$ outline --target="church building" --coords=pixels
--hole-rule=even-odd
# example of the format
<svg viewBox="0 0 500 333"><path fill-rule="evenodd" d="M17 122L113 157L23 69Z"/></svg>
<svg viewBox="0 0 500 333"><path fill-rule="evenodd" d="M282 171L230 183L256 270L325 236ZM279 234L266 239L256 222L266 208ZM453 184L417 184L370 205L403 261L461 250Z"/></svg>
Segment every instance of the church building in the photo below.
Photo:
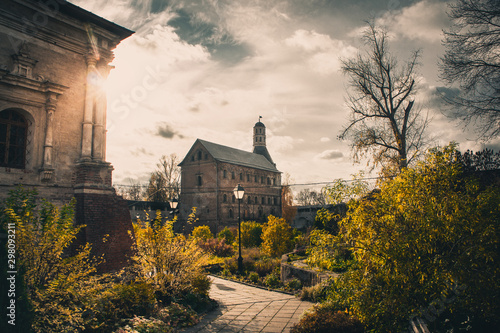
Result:
<svg viewBox="0 0 500 333"><path fill-rule="evenodd" d="M281 216L281 173L276 167L266 147L266 126L259 120L253 128L253 152L249 152L198 139L195 142L179 166L181 167L181 195L179 205L180 221L186 221L192 207L196 207L196 216L199 220L197 225L209 225L214 233L227 226L236 225L238 220L238 202L233 193L234 188L239 184L244 188L245 192L240 204L241 219L265 222L268 215Z"/></svg>
<svg viewBox="0 0 500 333"><path fill-rule="evenodd" d="M112 185L112 166L106 159L106 97L102 85L112 68L113 50L122 40L130 36L133 32L83 9L64 0L52 1L26 0L1 0L0 5L0 200L4 200L17 185L38 190L39 196L59 205L67 203L76 197L76 223L88 225L78 239L82 243L90 242L96 254L105 254L104 270L119 269L126 264L125 254L130 253L131 239L127 232L132 228L126 201L116 195Z"/></svg>

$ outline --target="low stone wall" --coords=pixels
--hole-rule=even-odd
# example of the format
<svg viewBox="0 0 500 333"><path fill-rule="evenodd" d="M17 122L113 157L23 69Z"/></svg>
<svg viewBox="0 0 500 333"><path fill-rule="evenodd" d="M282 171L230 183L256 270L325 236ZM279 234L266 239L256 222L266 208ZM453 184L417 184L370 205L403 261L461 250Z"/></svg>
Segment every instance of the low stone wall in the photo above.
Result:
<svg viewBox="0 0 500 333"><path fill-rule="evenodd" d="M288 254L284 254L281 259L281 270L280 277L282 282L295 278L301 281L303 286L312 286L322 282L332 276L336 276L336 274L328 274L315 271L310 269L297 267L288 263Z"/></svg>

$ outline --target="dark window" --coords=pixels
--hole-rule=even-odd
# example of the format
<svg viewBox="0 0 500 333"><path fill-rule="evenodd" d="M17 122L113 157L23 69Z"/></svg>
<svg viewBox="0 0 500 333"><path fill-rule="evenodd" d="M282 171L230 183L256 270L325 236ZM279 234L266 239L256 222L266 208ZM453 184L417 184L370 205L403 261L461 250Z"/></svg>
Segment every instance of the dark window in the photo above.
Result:
<svg viewBox="0 0 500 333"><path fill-rule="evenodd" d="M225 194L223 194L223 203L226 203L227 201L227 195Z"/></svg>
<svg viewBox="0 0 500 333"><path fill-rule="evenodd" d="M247 203L250 204L251 204L251 198L249 195L247 198Z"/></svg>
<svg viewBox="0 0 500 333"><path fill-rule="evenodd" d="M243 174L241 173L240 172L239 177L240 181L243 181Z"/></svg>
<svg viewBox="0 0 500 333"><path fill-rule="evenodd" d="M278 200L277 200L276 196L273 200L274 205L277 205Z"/></svg>
<svg viewBox="0 0 500 333"><path fill-rule="evenodd" d="M236 198L233 194L232 199L232 203L235 203L236 199Z"/></svg>
<svg viewBox="0 0 500 333"><path fill-rule="evenodd" d="M231 208L229 211L229 218L233 218L234 216L233 211Z"/></svg>
<svg viewBox="0 0 500 333"><path fill-rule="evenodd" d="M265 199L263 196L261 199L261 204L264 205L265 203Z"/></svg>
<svg viewBox="0 0 500 333"><path fill-rule="evenodd" d="M271 181L269 177L267 179L267 185L271 185Z"/></svg>
<svg viewBox="0 0 500 333"><path fill-rule="evenodd" d="M258 204L258 199L256 196L254 199L254 203L257 204Z"/></svg>
<svg viewBox="0 0 500 333"><path fill-rule="evenodd" d="M202 180L202 176L200 175L198 175L197 178L197 186L202 186L203 182Z"/></svg>
<svg viewBox="0 0 500 333"><path fill-rule="evenodd" d="M276 185L276 180L274 177L272 180L273 185Z"/></svg>
<svg viewBox="0 0 500 333"><path fill-rule="evenodd" d="M200 160L202 159L202 152L200 151L198 151L198 152L197 156L198 154L197 159Z"/></svg>
<svg viewBox="0 0 500 333"><path fill-rule="evenodd" d="M254 182L257 183L258 181L258 177L256 174L254 177Z"/></svg>
<svg viewBox="0 0 500 333"><path fill-rule="evenodd" d="M250 176L251 175L247 174L247 182L250 182Z"/></svg>
<svg viewBox="0 0 500 333"><path fill-rule="evenodd" d="M25 168L25 163L26 141L28 123L24 117L19 113L13 110L8 110L0 112L0 166L16 168Z"/></svg>
<svg viewBox="0 0 500 333"><path fill-rule="evenodd" d="M261 176L261 184L265 183L264 182L264 178L265 177Z"/></svg>
<svg viewBox="0 0 500 333"><path fill-rule="evenodd" d="M233 172L231 172L231 179L235 179L235 173Z"/></svg>
<svg viewBox="0 0 500 333"><path fill-rule="evenodd" d="M268 205L271 205L271 198L268 198Z"/></svg>
<svg viewBox="0 0 500 333"><path fill-rule="evenodd" d="M227 178L227 171L225 170L223 170L223 178Z"/></svg>

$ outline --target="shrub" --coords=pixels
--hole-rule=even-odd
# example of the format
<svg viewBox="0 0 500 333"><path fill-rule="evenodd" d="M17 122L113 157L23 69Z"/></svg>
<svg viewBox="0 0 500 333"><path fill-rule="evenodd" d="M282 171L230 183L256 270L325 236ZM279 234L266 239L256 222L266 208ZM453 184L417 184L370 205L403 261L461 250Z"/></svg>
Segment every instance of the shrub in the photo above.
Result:
<svg viewBox="0 0 500 333"><path fill-rule="evenodd" d="M140 316L135 316L131 319L122 320L121 326L112 333L167 333L174 332L174 329L170 325L166 323L161 320L152 318L147 318Z"/></svg>
<svg viewBox="0 0 500 333"><path fill-rule="evenodd" d="M249 248L254 247L258 247L262 244L262 239L261 237L263 228L261 224L254 221L245 221L241 223L241 237L242 246Z"/></svg>
<svg viewBox="0 0 500 333"><path fill-rule="evenodd" d="M262 246L262 250L268 255L272 257L279 257L285 253L291 251L293 244L293 236L292 229L285 219L275 217L271 215L268 217L268 221L263 227L262 239L263 241Z"/></svg>
<svg viewBox="0 0 500 333"><path fill-rule="evenodd" d="M21 289L15 294L24 296L17 303L20 316L16 322L23 328L30 326L31 315L28 311L33 308L33 320L30 331L37 332L68 332L82 330L85 321L84 316L85 308L81 300L85 299L87 290L84 285L96 268L98 262L91 258L91 249L88 244L79 249L73 255L69 255L69 248L78 233L84 226L77 226L73 223L74 211L74 200L69 204L58 208L47 201L37 199L37 191L28 191L21 187L10 193L9 198L4 202L0 216L0 230L8 230L7 226L14 225L16 234L16 264L24 279L17 284ZM29 313L22 313L25 309Z"/></svg>
<svg viewBox="0 0 500 333"><path fill-rule="evenodd" d="M299 294L299 298L304 301L308 301L316 303L326 300L328 288L325 284L321 283L313 286L305 287L304 286Z"/></svg>
<svg viewBox="0 0 500 333"><path fill-rule="evenodd" d="M222 239L224 239L226 243L227 244L231 245L234 241L236 237L235 236L235 235L231 229L227 227L226 226L223 230L218 233L217 238Z"/></svg>
<svg viewBox="0 0 500 333"><path fill-rule="evenodd" d="M302 284L301 281L296 278L294 278L285 282L285 288L291 290L298 290L302 288Z"/></svg>
<svg viewBox="0 0 500 333"><path fill-rule="evenodd" d="M319 306L315 306L314 310L305 314L298 323L293 326L290 331L292 333L333 333L331 332L340 333L363 333L364 329L361 322L344 311L340 311L330 307L330 306L321 305Z"/></svg>
<svg viewBox="0 0 500 333"><path fill-rule="evenodd" d="M264 279L264 283L267 287L274 288L278 287L280 284L281 283L279 275L275 273L270 273L272 274L268 274Z"/></svg>
<svg viewBox="0 0 500 333"><path fill-rule="evenodd" d="M197 240L197 241L201 240L206 241L209 239L213 238L213 235L209 227L210 226L204 225L200 226L198 226L194 228L191 234L191 236Z"/></svg>
<svg viewBox="0 0 500 333"><path fill-rule="evenodd" d="M280 267L280 259L276 258L260 258L262 259L256 261L254 265L254 270L262 277L263 277L271 273Z"/></svg>
<svg viewBox="0 0 500 333"><path fill-rule="evenodd" d="M208 276L204 274L200 274L196 276L192 280L191 284L194 292L198 294L208 296L211 285L212 282Z"/></svg>
<svg viewBox="0 0 500 333"><path fill-rule="evenodd" d="M136 247L136 254L133 258L140 278L154 286L157 297L161 300L169 301L173 298L177 297L181 297L188 292L193 291L192 283L203 271L203 267L207 260L206 255L194 242L194 240L188 240L182 235L176 235L173 231L173 224L175 221L167 221L161 226L161 217L158 212L157 218L153 221L140 222L133 224Z"/></svg>
<svg viewBox="0 0 500 333"><path fill-rule="evenodd" d="M175 303L171 303L170 305L165 307L161 308L156 312L154 317L160 320L166 324L170 327L183 327L195 325L199 322L199 317L195 311L188 307Z"/></svg>
<svg viewBox="0 0 500 333"><path fill-rule="evenodd" d="M110 289L99 294L93 307L92 315L95 319L94 324L91 331L100 332L109 332L122 318L131 318L135 316L147 316L151 314L155 307L156 301L154 293L154 288L149 284L142 282L134 282L128 285L124 284L116 284Z"/></svg>
<svg viewBox="0 0 500 333"><path fill-rule="evenodd" d="M248 278L251 282L256 283L258 282L260 277L258 273L256 272L251 272L248 274Z"/></svg>
<svg viewBox="0 0 500 333"><path fill-rule="evenodd" d="M234 255L234 250L232 246L228 244L226 244L226 240L224 238L220 239L216 238L212 238L207 240L200 240L197 245L204 251L210 254L220 257L228 257Z"/></svg>

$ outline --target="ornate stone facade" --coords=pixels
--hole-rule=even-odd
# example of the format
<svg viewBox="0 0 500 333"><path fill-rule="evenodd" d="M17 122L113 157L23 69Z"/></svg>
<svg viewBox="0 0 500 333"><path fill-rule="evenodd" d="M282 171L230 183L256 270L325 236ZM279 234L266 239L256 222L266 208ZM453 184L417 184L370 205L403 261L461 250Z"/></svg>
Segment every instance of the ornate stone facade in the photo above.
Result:
<svg viewBox="0 0 500 333"><path fill-rule="evenodd" d="M130 229L130 220L126 221L123 214L117 212L116 217L101 205L107 203L122 204L112 187L112 166L105 161L106 113L106 100L102 85L112 67L108 65L114 57L112 51L119 42L134 32L106 20L63 0L2 0L0 7L0 198L5 198L10 190L19 184L37 189L41 196L57 203L66 203L73 197L77 197L77 222L87 224L83 239L93 240L102 239L105 234L126 245L132 244L125 229ZM108 268L119 267L124 261L109 258ZM115 248L118 244L110 244L106 246Z"/></svg>
<svg viewBox="0 0 500 333"><path fill-rule="evenodd" d="M181 163L181 196L179 205L180 213L180 221L186 221L192 207L196 207L196 214L199 219L198 224L209 225L215 233L225 226L236 225L238 220L238 202L233 194L234 187L241 183L245 191L240 207L242 220L248 220L265 221L268 215L281 216L281 172L277 170L266 147L265 140L265 125L259 121L254 127L254 152L248 152L213 143L203 140L197 139Z"/></svg>

